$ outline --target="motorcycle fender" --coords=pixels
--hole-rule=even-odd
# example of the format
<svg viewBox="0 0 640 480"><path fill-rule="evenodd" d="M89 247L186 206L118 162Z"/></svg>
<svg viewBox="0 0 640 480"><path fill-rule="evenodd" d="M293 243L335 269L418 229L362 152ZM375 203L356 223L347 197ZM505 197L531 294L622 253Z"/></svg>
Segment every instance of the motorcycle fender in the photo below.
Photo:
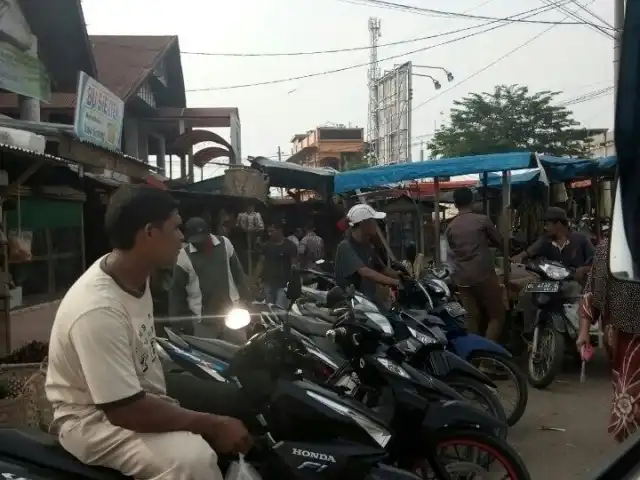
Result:
<svg viewBox="0 0 640 480"><path fill-rule="evenodd" d="M485 432L494 432L498 429L506 429L508 426L493 416L480 409L473 406L467 401L450 400L431 403L427 411L422 425L431 432L437 431L445 428L466 427L478 428Z"/></svg>
<svg viewBox="0 0 640 480"><path fill-rule="evenodd" d="M431 369L436 377L444 378L450 375L455 375L472 378L480 382L493 388L497 388L495 384L489 377L485 375L467 361L455 354L446 350L441 350L437 351L433 351L429 353L429 360L431 364Z"/></svg>
<svg viewBox="0 0 640 480"><path fill-rule="evenodd" d="M462 335L451 340L451 343L457 355L466 360L467 360L474 351L482 351L491 352L509 357L512 356L510 352L497 343L475 334Z"/></svg>
<svg viewBox="0 0 640 480"><path fill-rule="evenodd" d="M421 480L422 477L405 470L401 470L391 466L381 464L373 469L365 478L365 480Z"/></svg>

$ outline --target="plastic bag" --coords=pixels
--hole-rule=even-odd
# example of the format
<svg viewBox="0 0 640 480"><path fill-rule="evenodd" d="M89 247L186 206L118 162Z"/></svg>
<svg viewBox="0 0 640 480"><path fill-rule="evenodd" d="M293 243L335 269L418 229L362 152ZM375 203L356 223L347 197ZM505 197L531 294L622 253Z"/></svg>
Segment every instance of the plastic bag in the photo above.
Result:
<svg viewBox="0 0 640 480"><path fill-rule="evenodd" d="M248 463L244 460L244 456L240 453L238 461L234 461L230 466L225 477L225 480L262 480L262 478L254 468Z"/></svg>

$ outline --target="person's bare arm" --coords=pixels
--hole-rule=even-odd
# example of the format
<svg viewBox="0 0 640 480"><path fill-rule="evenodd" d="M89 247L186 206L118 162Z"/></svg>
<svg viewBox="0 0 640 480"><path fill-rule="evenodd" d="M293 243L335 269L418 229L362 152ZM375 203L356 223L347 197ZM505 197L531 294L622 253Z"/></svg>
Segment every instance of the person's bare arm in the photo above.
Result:
<svg viewBox="0 0 640 480"><path fill-rule="evenodd" d="M122 428L142 433L156 433L178 431L189 431L195 433L202 433L203 429L211 431L213 420L211 415L186 410L161 398L145 393L139 382L133 362L134 355L131 348L129 329L126 324L127 320L122 313L115 309L101 307L93 310L80 317L71 328L69 336L80 361L81 367L91 395L96 406L103 411L111 423ZM160 360L149 358L150 362Z"/></svg>
<svg viewBox="0 0 640 480"><path fill-rule="evenodd" d="M261 255L258 261L252 280L254 283L258 281L261 278L264 266L265 260L265 259L264 255Z"/></svg>

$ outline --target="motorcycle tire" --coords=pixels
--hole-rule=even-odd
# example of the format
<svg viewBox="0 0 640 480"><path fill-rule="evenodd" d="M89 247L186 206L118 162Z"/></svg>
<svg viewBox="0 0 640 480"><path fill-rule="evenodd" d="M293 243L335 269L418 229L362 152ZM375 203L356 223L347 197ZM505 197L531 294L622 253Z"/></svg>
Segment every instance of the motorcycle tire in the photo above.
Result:
<svg viewBox="0 0 640 480"><path fill-rule="evenodd" d="M477 430L456 429L442 431L437 433L436 448L439 459L446 469L449 470L451 463L441 458L440 454L445 447L456 445L474 447L484 451L500 461L507 472L507 476L503 477L506 480L531 480L530 473L519 455L506 441ZM427 476L423 474L423 479L434 479L439 477L432 475ZM478 458L483 458L481 454Z"/></svg>
<svg viewBox="0 0 640 480"><path fill-rule="evenodd" d="M455 375L451 375L442 379L446 384L468 399L473 403L478 403L482 405L481 408L489 413L504 424L508 426L508 420L504 408L496 396L491 389L479 381L473 378ZM508 427L505 428L496 430L496 435L502 439L507 439ZM473 399L469 398L468 393L473 394Z"/></svg>
<svg viewBox="0 0 640 480"><path fill-rule="evenodd" d="M528 402L528 389L527 378L525 374L512 358L495 352L485 351L475 351L469 356L468 361L477 367L484 359L501 364L504 368L510 372L515 382L517 390L517 400L512 412L507 412L507 422L509 426L513 426L520 420L524 413Z"/></svg>
<svg viewBox="0 0 640 480"><path fill-rule="evenodd" d="M547 372L540 377L534 376L533 371L534 358L530 352L527 365L527 374L529 382L535 389L543 389L549 386L561 371L564 359L565 349L565 341L563 335L552 327L546 326L540 330L538 337L540 340L546 334L551 334L552 338L551 345L553 358Z"/></svg>

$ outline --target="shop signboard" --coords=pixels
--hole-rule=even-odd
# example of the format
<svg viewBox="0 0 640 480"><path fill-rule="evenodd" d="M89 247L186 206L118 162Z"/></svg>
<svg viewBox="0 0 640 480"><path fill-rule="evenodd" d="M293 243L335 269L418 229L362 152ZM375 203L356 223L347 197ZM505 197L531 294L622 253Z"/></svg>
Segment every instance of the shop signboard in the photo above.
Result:
<svg viewBox="0 0 640 480"><path fill-rule="evenodd" d="M45 69L41 62L36 58L7 42L0 41L0 88L14 93L46 102L50 101L51 94L50 81Z"/></svg>
<svg viewBox="0 0 640 480"><path fill-rule="evenodd" d="M120 151L123 126L124 108L124 102L118 97L101 84L84 72L80 72L79 76L74 121L74 132L80 139L114 151Z"/></svg>

